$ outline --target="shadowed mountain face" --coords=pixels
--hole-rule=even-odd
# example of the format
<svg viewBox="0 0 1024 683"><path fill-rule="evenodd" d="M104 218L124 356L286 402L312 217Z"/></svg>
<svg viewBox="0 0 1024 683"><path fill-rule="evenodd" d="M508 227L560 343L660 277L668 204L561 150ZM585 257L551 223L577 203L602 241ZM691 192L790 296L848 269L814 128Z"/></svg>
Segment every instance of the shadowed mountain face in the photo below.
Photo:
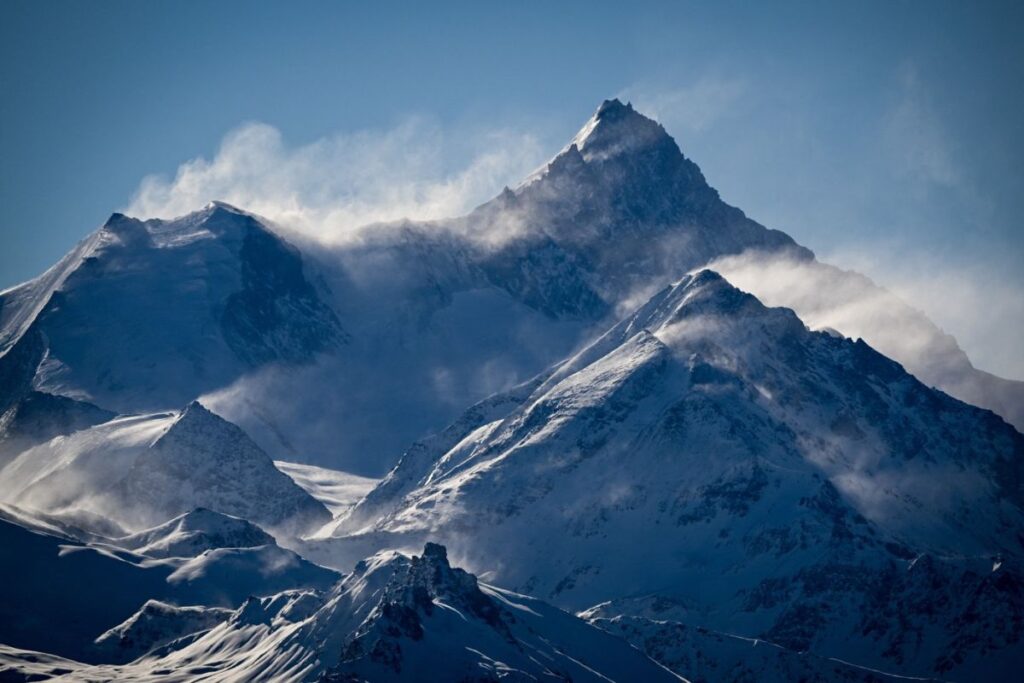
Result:
<svg viewBox="0 0 1024 683"><path fill-rule="evenodd" d="M140 221L116 214L60 266L60 279L46 277L4 293L5 336L14 340L21 311L37 309L30 327L45 336L45 358L35 377L35 385L48 391L85 399L126 412L173 407L226 383L257 366L274 361L308 363L316 354L343 344L346 338L336 317L305 278L300 254L253 217L221 204L213 204L202 211L174 221Z"/></svg>

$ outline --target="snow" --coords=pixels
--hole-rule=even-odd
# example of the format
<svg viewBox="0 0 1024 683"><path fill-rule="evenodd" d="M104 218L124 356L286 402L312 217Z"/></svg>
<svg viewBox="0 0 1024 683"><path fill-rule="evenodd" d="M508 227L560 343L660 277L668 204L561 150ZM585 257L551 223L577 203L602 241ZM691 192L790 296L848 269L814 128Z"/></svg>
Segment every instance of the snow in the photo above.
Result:
<svg viewBox="0 0 1024 683"><path fill-rule="evenodd" d="M250 548L274 543L274 538L248 521L202 508L198 508L154 528L110 540L118 546L153 558L180 557L193 558L205 551L220 548Z"/></svg>
<svg viewBox="0 0 1024 683"><path fill-rule="evenodd" d="M380 481L374 478L364 477L326 468L285 461L275 461L274 465L314 498L325 505L332 514L337 515L349 509Z"/></svg>
<svg viewBox="0 0 1024 683"><path fill-rule="evenodd" d="M1006 679L1019 671L1024 618L1021 531L1024 527L1024 437L994 414L959 402L930 384L1017 421L1024 385L979 373L951 338L916 311L855 273L835 272L783 233L765 228L724 202L661 126L618 100L608 100L550 163L522 184L458 219L373 226L351 241L324 248L221 202L172 220L139 221L117 214L40 278L0 294L0 541L12 560L0 565L0 675L69 673L85 679L178 680L314 679L497 676L514 679L671 680L675 677L596 625L632 642L679 674L710 680ZM755 299L705 267L711 261L761 297ZM453 569L441 540L454 559L501 589ZM590 625L560 610L584 610Z"/></svg>
<svg viewBox="0 0 1024 683"><path fill-rule="evenodd" d="M992 481L992 472L1021 453L1024 438L991 414L957 402L923 385L862 342L809 331L790 310L769 308L706 270L666 289L531 386L518 400L504 401L505 416L472 410L440 448L414 449L367 498L335 524L336 541L322 542L320 561L349 557L346 544L403 547L432 537L444 540L464 563L498 583L575 610L613 597L618 611L643 615L660 600L686 606L677 612L694 625L783 641L792 648L821 647L820 653L907 676L943 671L947 650L979 667L987 639L964 643L934 624L930 604L961 581L991 595L990 608L1014 614L1023 607L1012 596L1018 573L1003 588L985 587L986 557L1020 556L1010 531L1024 527L1021 508L1010 501L1017 494ZM965 601L948 604L949 613L980 620L994 642L1012 641L1016 626ZM909 608L898 618L873 615L864 602L883 589ZM782 610L766 590L773 586L823 623L805 636L806 616ZM917 620L915 628L938 631L919 646L902 640L900 619ZM927 569L905 574L900 546L933 558ZM872 621L891 648L864 645L857 635ZM820 581L841 586L822 607ZM983 656L994 672L1008 665L1009 652L1001 659ZM305 551L316 554L314 538Z"/></svg>
<svg viewBox="0 0 1024 683"><path fill-rule="evenodd" d="M0 496L6 502L53 512L81 509L101 514L131 529L140 530L199 507L211 508L227 514L236 514L284 533L296 533L326 524L331 518L326 508L274 467L272 460L236 427L194 403L180 412L121 417L29 449L0 471Z"/></svg>
<svg viewBox="0 0 1024 683"><path fill-rule="evenodd" d="M485 670L524 680L552 678L579 681L640 680L653 681L684 681L625 643L569 614L530 598L478 585L474 577L450 566L442 548L428 545L419 558L390 553L368 558L325 596L305 591L291 591L264 598L251 598L225 619L222 613L151 602L99 640L109 649L130 634L142 636L150 653L128 664L91 666L7 647L0 648L0 666L16 672L49 674L59 667L77 677L116 680L186 681L202 674L204 680L345 680L346 675L374 681L471 680ZM174 637L190 630L193 634L175 641Z"/></svg>

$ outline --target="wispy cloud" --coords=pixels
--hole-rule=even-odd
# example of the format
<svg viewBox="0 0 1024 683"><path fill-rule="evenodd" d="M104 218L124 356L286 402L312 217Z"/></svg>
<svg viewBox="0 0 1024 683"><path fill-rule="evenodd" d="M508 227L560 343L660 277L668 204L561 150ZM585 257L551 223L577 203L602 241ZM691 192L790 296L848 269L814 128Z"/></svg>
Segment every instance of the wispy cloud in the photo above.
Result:
<svg viewBox="0 0 1024 683"><path fill-rule="evenodd" d="M964 181L960 165L956 163L951 139L930 100L916 68L911 62L902 65L898 71L899 96L885 120L885 137L888 149L893 156L894 168L908 179L945 188L961 185Z"/></svg>
<svg viewBox="0 0 1024 683"><path fill-rule="evenodd" d="M173 217L193 211L214 199L229 202L327 242L345 239L355 229L369 223L403 218L432 219L458 215L500 191L503 185L512 184L538 165L544 155L540 143L531 135L505 129L449 134L439 126L420 119L410 119L391 129L338 134L298 146L289 145L278 129L263 123L247 123L228 133L213 158L195 158L180 165L173 177L156 175L145 177L125 212L138 217Z"/></svg>
<svg viewBox="0 0 1024 683"><path fill-rule="evenodd" d="M984 268L953 267L947 260L925 254L876 245L824 254L823 261L853 268L855 273L819 263L754 253L725 258L710 265L738 286L757 295L768 305L792 307L811 328L832 327L853 338L860 337L932 382L938 382L948 370L957 367L959 350L943 333L953 334L976 366L1009 378L1024 378L1024 357L1019 353L1018 341L1024 333L1024 299L1015 283L1005 281Z"/></svg>
<svg viewBox="0 0 1024 683"><path fill-rule="evenodd" d="M711 127L730 112L748 89L745 81L736 78L705 75L688 85L680 86L664 86L651 83L637 83L623 90L619 97L630 101L641 111L657 120L669 129L681 132L701 132Z"/></svg>

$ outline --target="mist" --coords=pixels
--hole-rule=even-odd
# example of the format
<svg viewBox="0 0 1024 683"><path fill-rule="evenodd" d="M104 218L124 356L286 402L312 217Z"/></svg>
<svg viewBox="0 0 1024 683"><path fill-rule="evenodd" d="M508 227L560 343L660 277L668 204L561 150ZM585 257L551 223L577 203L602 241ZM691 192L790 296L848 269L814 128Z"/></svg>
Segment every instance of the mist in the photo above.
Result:
<svg viewBox="0 0 1024 683"><path fill-rule="evenodd" d="M123 213L142 218L171 218L194 211L212 200L221 200L257 214L323 243L338 243L355 237L362 226L406 218L429 220L459 216L498 193L503 186L515 183L544 161L544 148L533 135L506 129L478 129L454 135L423 119L411 118L392 128L335 134L302 145L291 145L277 128L264 123L246 123L229 132L212 158L199 157L180 164L173 176L151 175L144 178Z"/></svg>

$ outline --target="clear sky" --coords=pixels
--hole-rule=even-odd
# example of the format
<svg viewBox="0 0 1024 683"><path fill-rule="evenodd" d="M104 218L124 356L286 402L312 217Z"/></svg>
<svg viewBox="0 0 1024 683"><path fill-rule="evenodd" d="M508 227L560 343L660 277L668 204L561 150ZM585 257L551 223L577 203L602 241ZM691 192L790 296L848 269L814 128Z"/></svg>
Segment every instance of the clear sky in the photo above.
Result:
<svg viewBox="0 0 1024 683"><path fill-rule="evenodd" d="M286 149L308 149L323 139L360 141L361 159L380 158L376 170L398 182L429 182L473 167L489 145L514 145L513 162L490 165L484 181L442 206L472 203L515 183L524 165L539 163L559 149L605 97L620 96L659 118L727 200L768 226L782 229L832 262L861 269L910 297L963 341L982 367L1024 377L1024 360L1012 345L992 343L1000 319L1012 321L1011 331L1022 331L1024 278L1024 2L964 2L800 3L510 2L56 2L4 0L0 13L0 288L40 273L115 210L130 206L144 176L173 176L181 163L216 156L223 137L249 121L273 125ZM413 140L420 162L403 166L400 148L419 134L432 135L432 147ZM963 317L962 309L986 310L987 318ZM358 172L338 169L360 189ZM423 164L427 148L442 157Z"/></svg>

